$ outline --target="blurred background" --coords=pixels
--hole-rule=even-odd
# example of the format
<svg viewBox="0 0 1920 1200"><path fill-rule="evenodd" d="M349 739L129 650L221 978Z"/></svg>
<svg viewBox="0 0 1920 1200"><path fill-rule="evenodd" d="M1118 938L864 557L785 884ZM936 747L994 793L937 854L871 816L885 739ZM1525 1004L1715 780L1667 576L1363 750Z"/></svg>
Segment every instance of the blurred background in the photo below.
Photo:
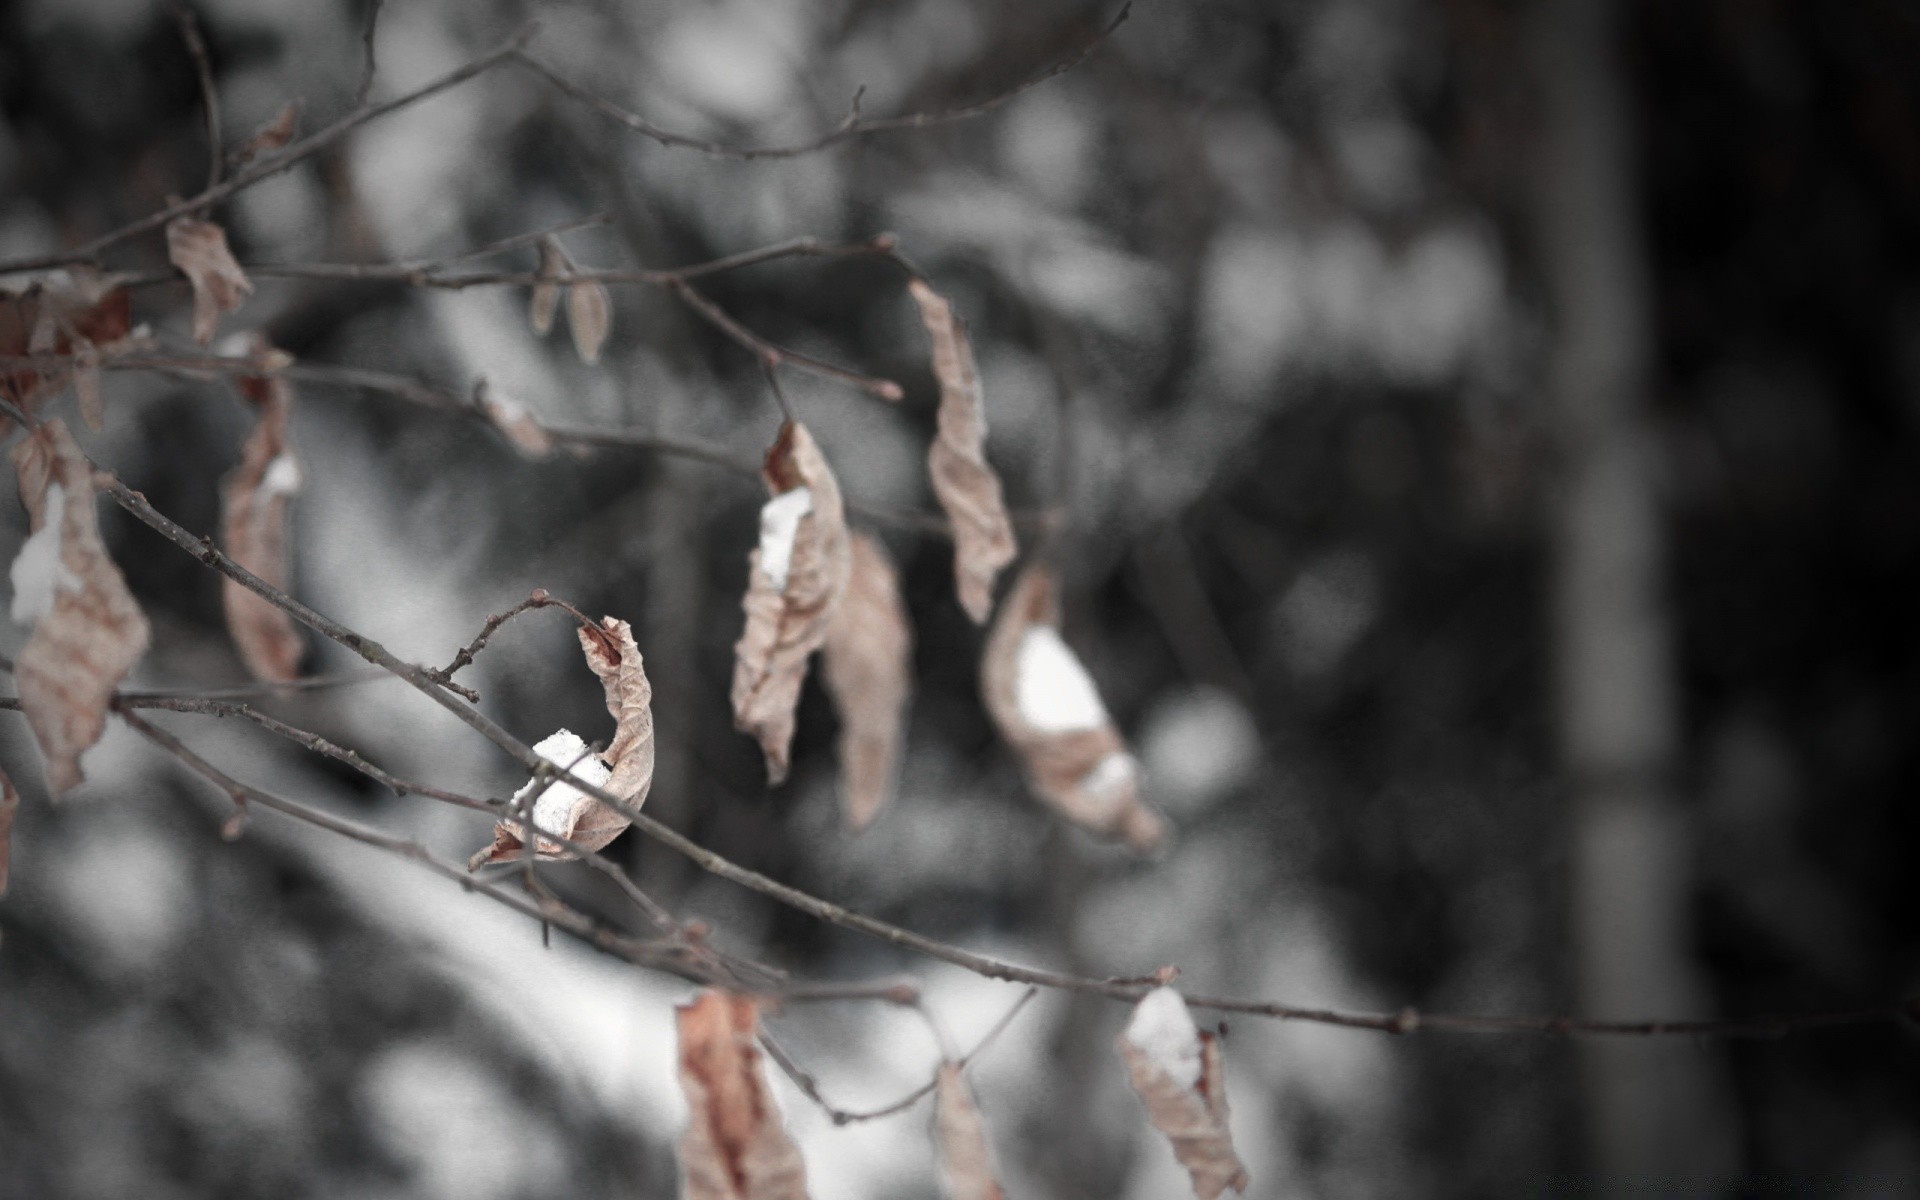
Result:
<svg viewBox="0 0 1920 1200"><path fill-rule="evenodd" d="M935 512L923 467L936 390L899 272L874 259L781 261L710 279L708 295L772 340L904 383L898 408L826 379L787 374L792 401L903 568L918 686L899 797L857 836L838 815L831 707L808 685L791 783L772 791L726 700L760 484L704 462L618 448L528 462L471 414L350 388L301 385L293 435L308 481L294 508L295 594L415 662L438 663L534 586L634 624L652 678L662 745L648 811L725 855L839 903L986 952L1104 977L1179 964L1182 987L1311 1005L1629 1017L1742 1016L1886 1004L1918 983L1914 617L1920 492L1920 9L1914 5L1470 0L1146 0L1088 61L980 118L741 163L647 141L511 65L364 128L216 210L243 263L428 260L597 211L609 222L566 238L582 266L677 266L800 235L857 240L888 230L973 325L996 463L1019 513L1061 508L1067 625L1178 836L1151 862L1068 829L1030 798L977 699L979 634L953 602L950 544L899 515ZM676 1189L673 1009L692 989L602 957L379 852L260 814L237 843L219 839L227 802L118 728L88 759L89 785L53 809L23 722L0 722L0 754L24 796L0 924L0 1193L10 1197L658 1197ZM1225 1040L1235 1135L1258 1197L1489 1196L1628 1182L1641 1194L1885 1196L1920 1190L1920 1040L1888 1024L1739 1042L1372 1033L1236 1018ZM533 54L578 83L677 132L743 145L805 141L835 125L859 85L869 116L943 110L993 96L1085 46L1116 10L1063 0L387 1L373 96L396 96L540 18ZM754 361L655 288L615 287L612 337L597 368L528 329L525 288L444 291L265 277L226 330L259 330L303 361L400 372L461 395L479 378L550 422L706 439L751 463L779 421ZM0 7L0 259L72 246L200 189L208 157L197 80L172 14L149 0L26 0ZM1046 994L980 1059L972 1077L1011 1195L1079 1199L1187 1194L1112 1051L1124 1005ZM676 914L712 921L718 943L819 979L917 973L946 1036L969 1046L1020 993L796 917L628 834L609 851ZM309 131L353 104L366 4L196 0L231 146L296 98ZM107 429L82 443L189 529L209 532L250 418L228 382L109 372ZM380 682L264 702L405 777L502 797L525 779L503 756L400 683ZM464 856L488 840L485 818L375 789L337 765L207 717L160 719L239 777ZM107 540L156 628L138 687L244 683L211 573L103 504ZM884 1104L927 1079L938 1049L910 1015L853 1003L796 1010L771 1027L843 1108ZM611 731L565 619L543 612L513 623L462 677L518 737ZM927 1110L841 1128L778 1080L818 1198L935 1196ZM186 286L143 287L134 311L167 346L186 346ZM627 922L619 904L573 867L551 872L570 898ZM157 233L106 251L110 268L163 270ZM7 503L0 554L17 553L25 516ZM354 665L316 645L311 671Z"/></svg>

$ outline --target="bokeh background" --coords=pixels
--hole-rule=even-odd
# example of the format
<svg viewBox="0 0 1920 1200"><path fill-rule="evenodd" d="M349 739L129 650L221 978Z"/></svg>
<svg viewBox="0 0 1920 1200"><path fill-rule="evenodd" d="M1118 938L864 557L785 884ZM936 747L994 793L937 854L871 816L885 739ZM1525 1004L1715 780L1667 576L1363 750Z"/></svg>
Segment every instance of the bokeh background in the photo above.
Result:
<svg viewBox="0 0 1920 1200"><path fill-rule="evenodd" d="M1890 0L1843 4L1448 0L1145 1L1087 62L975 120L861 138L800 159L738 162L648 142L510 67L373 124L217 210L245 263L433 258L594 211L611 220L567 239L586 266L676 266L803 234L839 241L891 230L973 324L997 463L1017 510L1066 514L1049 556L1067 579L1067 635L1097 678L1179 839L1147 863L1064 827L1028 797L976 698L980 636L953 603L949 545L897 516L933 511L922 463L935 390L899 274L876 260L782 262L712 279L707 294L774 340L904 382L902 406L790 374L792 400L900 562L916 631L917 697L899 799L858 836L837 815L831 709L809 685L791 783L771 792L725 696L760 488L705 462L614 449L529 463L473 417L354 389L302 386L294 433L308 481L295 509L296 594L414 661L437 663L533 586L633 622L647 657L663 741L649 812L746 865L888 920L989 952L1105 976L1178 964L1191 988L1313 1005L1621 1016L1743 1016L1883 1004L1917 987L1914 610L1920 589L1920 8ZM229 845L225 801L116 730L89 759L90 785L53 809L22 722L0 724L0 752L25 796L0 923L0 1195L24 1197L649 1197L675 1194L672 1006L691 989L591 953L402 862L264 814ZM1259 1197L1489 1196L1628 1182L1641 1194L1885 1196L1920 1189L1920 1040L1892 1024L1743 1042L1376 1034L1236 1018L1226 1040L1235 1133ZM539 17L541 59L670 129L741 144L804 140L833 125L860 84L871 116L944 109L993 95L1082 47L1115 10L1060 0L387 2L374 95L396 95ZM306 362L399 371L461 393L480 377L552 422L704 438L751 461L778 425L755 363L656 289L615 288L613 336L598 368L528 329L524 289L453 292L266 278L227 329L258 329ZM0 7L0 258L59 250L198 190L207 159L198 88L172 16L150 0L26 0ZM1012 1195L1082 1199L1186 1194L1112 1052L1123 1005L1044 994L979 1061L973 1078ZM675 912L712 921L718 942L818 978L917 973L948 1039L970 1045L1020 994L781 912L629 834L610 851ZM231 143L298 98L311 130L353 102L365 4L197 0ZM116 371L93 452L187 527L210 532L248 417L227 383ZM401 775L498 796L522 782L505 758L399 683L376 683L267 702ZM140 687L238 684L214 575L103 505L106 535L157 631ZM207 718L163 720L237 775L464 856L488 837L476 816L379 792L335 765ZM938 1052L917 1020L873 1004L798 1009L773 1028L842 1107L879 1105L924 1081ZM511 626L464 677L519 737L609 732L564 620L540 613ZM841 1128L780 1081L819 1198L935 1196L925 1109ZM188 295L180 283L143 288L135 316L184 346ZM110 267L163 269L157 234L109 250ZM561 869L555 885L622 922L618 903ZM0 554L16 552L25 518L8 503ZM315 646L312 670L353 665Z"/></svg>

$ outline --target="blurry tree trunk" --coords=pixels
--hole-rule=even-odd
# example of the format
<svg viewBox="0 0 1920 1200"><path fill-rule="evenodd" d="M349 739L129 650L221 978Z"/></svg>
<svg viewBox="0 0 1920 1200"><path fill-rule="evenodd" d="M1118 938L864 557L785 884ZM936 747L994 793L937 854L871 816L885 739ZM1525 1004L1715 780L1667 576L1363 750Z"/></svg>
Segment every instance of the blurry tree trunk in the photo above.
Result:
<svg viewBox="0 0 1920 1200"><path fill-rule="evenodd" d="M1649 274L1638 221L1629 103L1616 64L1616 0L1553 0L1537 11L1536 61L1543 102L1538 185L1539 253L1556 326L1547 384L1558 471L1552 604L1558 735L1570 803L1570 896L1577 1002L1585 1016L1695 1015L1703 1003L1690 951L1691 834L1671 781L1680 722L1671 631L1664 595L1666 542L1654 489L1644 421L1653 339ZM1731 1140L1719 1059L1690 1045L1630 1037L1581 1042L1589 1165L1616 1186L1665 1182L1707 1186L1731 1169Z"/></svg>

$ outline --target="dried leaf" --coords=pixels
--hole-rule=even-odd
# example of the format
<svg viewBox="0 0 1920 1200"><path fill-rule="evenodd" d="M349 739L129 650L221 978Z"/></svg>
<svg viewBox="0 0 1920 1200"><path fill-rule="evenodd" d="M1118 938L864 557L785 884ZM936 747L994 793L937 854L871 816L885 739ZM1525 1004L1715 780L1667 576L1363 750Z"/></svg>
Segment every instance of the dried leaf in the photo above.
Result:
<svg viewBox="0 0 1920 1200"><path fill-rule="evenodd" d="M553 277L571 269L571 264L557 238L547 235L539 241L539 264L536 273L539 281L533 285L530 308L530 323L536 335L543 337L550 332L559 301L561 285L553 281Z"/></svg>
<svg viewBox="0 0 1920 1200"><path fill-rule="evenodd" d="M492 424L524 455L531 458L544 458L551 454L553 446L550 436L522 405L488 387L480 392L480 405Z"/></svg>
<svg viewBox="0 0 1920 1200"><path fill-rule="evenodd" d="M237 563L272 586L285 592L289 587L288 534L290 500L302 484L301 468L287 440L293 399L291 385L279 373L237 377L242 395L255 407L255 423L242 449L242 461L222 484L222 538L226 551ZM222 601L229 633L250 673L264 681L287 681L296 678L305 647L299 628L287 612L231 578L222 577ZM255 335L251 347L253 356L265 362L270 349Z"/></svg>
<svg viewBox="0 0 1920 1200"><path fill-rule="evenodd" d="M148 623L100 540L95 512L92 468L60 420L47 420L12 450L23 502L29 514L31 535L9 571L15 592L11 611L16 623L33 622L33 631L15 666L20 703L46 760L50 791L57 797L83 781L79 755L100 739L112 694L144 652L151 636Z"/></svg>
<svg viewBox="0 0 1920 1200"><path fill-rule="evenodd" d="M224 228L216 224L183 216L174 219L166 226L169 260L190 280L194 298L192 329L194 339L203 346L211 343L221 316L238 308L254 287L230 252Z"/></svg>
<svg viewBox="0 0 1920 1200"><path fill-rule="evenodd" d="M1231 1143L1222 1056L1217 1038L1196 1028L1178 991L1163 986L1143 996L1118 1044L1128 1070L1131 1084L1145 1103L1151 1123L1171 1140L1176 1159L1188 1170L1198 1200L1216 1200L1228 1188L1244 1192L1250 1180Z"/></svg>
<svg viewBox="0 0 1920 1200"><path fill-rule="evenodd" d="M299 108L297 102L288 102L271 121L261 126L233 155L236 164L244 164L263 154L282 148L290 142L297 127Z"/></svg>
<svg viewBox="0 0 1920 1200"><path fill-rule="evenodd" d="M629 623L605 616L599 626L582 626L577 632L588 665L602 681L607 708L616 721L616 732L604 756L594 757L577 736L563 729L534 746L535 753L639 808L647 798L656 761L650 683ZM534 802L534 826L557 834L589 850L601 850L629 826L631 818L566 783L550 783ZM522 857L524 828L518 819L496 822L493 844L472 858L469 869ZM542 839L535 849L538 860L559 861L575 858L575 853L556 841ZM532 781L513 798L519 802L535 785Z"/></svg>
<svg viewBox="0 0 1920 1200"><path fill-rule="evenodd" d="M610 298L606 287L599 282L590 280L569 285L567 300L569 327L576 350L581 359L588 364L597 363L601 350L610 330L611 308Z"/></svg>
<svg viewBox="0 0 1920 1200"><path fill-rule="evenodd" d="M946 1062L941 1065L937 1076L935 1130L945 1194L949 1200L1004 1200L1004 1193L997 1180L983 1122L971 1095L960 1063Z"/></svg>
<svg viewBox="0 0 1920 1200"><path fill-rule="evenodd" d="M762 509L760 543L751 556L749 586L743 600L747 626L736 645L731 697L737 729L752 733L761 743L771 784L785 781L796 708L811 653L824 642L833 612L845 592L851 567L849 540L838 482L805 427L788 421L767 456L762 475L773 498Z"/></svg>
<svg viewBox="0 0 1920 1200"><path fill-rule="evenodd" d="M693 1003L676 1008L680 1046L680 1078L689 1109L689 1125L680 1145L684 1200L807 1200L805 1169L799 1151L782 1124L776 1103L767 1085L757 1040L759 1013L752 999L716 990L703 991Z"/></svg>
<svg viewBox="0 0 1920 1200"><path fill-rule="evenodd" d="M890 797L894 787L911 686L912 636L895 571L882 546L867 534L850 534L850 570L848 586L829 623L822 651L823 680L839 714L842 728L838 748L844 813L855 829L865 826Z"/></svg>
<svg viewBox="0 0 1920 1200"><path fill-rule="evenodd" d="M82 416L93 429L101 428L104 418L99 366L103 359L145 345L146 339L134 336L131 320L131 297L122 274L105 274L83 266L50 275L17 294L0 291L0 355L41 355L72 356L72 365L0 368L0 395L34 414L43 399L73 382ZM0 416L0 435L11 429L12 422Z"/></svg>
<svg viewBox="0 0 1920 1200"><path fill-rule="evenodd" d="M1021 758L1031 788L1065 817L1099 835L1122 838L1137 851L1151 850L1166 837L1165 821L1139 796L1137 764L1112 721L1082 663L1057 634L1058 613L1054 582L1046 567L1036 564L1023 573L1007 598L987 642L981 671L985 704L1001 734Z"/></svg>
<svg viewBox="0 0 1920 1200"><path fill-rule="evenodd" d="M0 772L0 896L4 896L8 888L10 869L10 858L13 824L21 800L12 781L4 772Z"/></svg>
<svg viewBox="0 0 1920 1200"><path fill-rule="evenodd" d="M929 451L929 468L936 495L954 527L956 585L961 605L976 624L985 624L991 611L993 587L997 574L1017 556L1017 545L1003 501L1000 479L983 457L986 428L982 392L967 331L946 300L917 278L909 285L932 341L933 369L940 385L937 436Z"/></svg>

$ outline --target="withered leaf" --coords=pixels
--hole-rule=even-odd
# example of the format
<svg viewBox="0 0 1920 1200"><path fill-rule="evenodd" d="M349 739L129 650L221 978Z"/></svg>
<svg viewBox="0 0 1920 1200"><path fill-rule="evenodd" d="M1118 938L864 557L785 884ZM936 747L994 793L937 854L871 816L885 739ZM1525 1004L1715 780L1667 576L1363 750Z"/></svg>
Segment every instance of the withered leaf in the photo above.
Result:
<svg viewBox="0 0 1920 1200"><path fill-rule="evenodd" d="M588 364L596 364L610 329L611 303L607 288L596 280L572 283L568 288L567 305L569 326L575 348L580 358Z"/></svg>
<svg viewBox="0 0 1920 1200"><path fill-rule="evenodd" d="M533 747L542 757L638 807L645 803L654 771L655 752L650 683L629 623L605 616L598 626L581 626L577 632L587 664L602 681L606 706L616 722L615 735L603 756L594 757L578 737L563 729ZM631 818L564 782L549 783L535 801L533 824L589 850L603 849L631 824ZM471 859L469 868L518 859L524 850L524 826L519 819L497 821L492 844ZM557 861L575 858L575 853L558 842L542 838L534 850L537 859ZM515 799L520 800L535 784L530 782Z"/></svg>
<svg viewBox="0 0 1920 1200"><path fill-rule="evenodd" d="M273 119L256 130L251 136L232 156L237 164L244 164L263 154L282 148L291 140L297 127L299 108L297 102L288 102Z"/></svg>
<svg viewBox="0 0 1920 1200"><path fill-rule="evenodd" d="M759 1012L752 999L717 990L706 990L691 1003L676 1009L680 1048L680 1078L689 1109L689 1125L680 1145L684 1200L807 1200L805 1169L798 1149L782 1124L776 1103L767 1085L758 1042Z"/></svg>
<svg viewBox="0 0 1920 1200"><path fill-rule="evenodd" d="M1037 563L1022 573L1003 605L983 653L982 682L985 704L1002 736L1020 757L1031 788L1066 818L1097 834L1123 839L1138 852L1152 849L1166 837L1165 821L1140 796L1137 764L1113 723L1083 665L1057 633L1059 616L1053 576Z"/></svg>
<svg viewBox="0 0 1920 1200"><path fill-rule="evenodd" d="M1250 1180L1231 1143L1223 1063L1217 1037L1197 1030L1178 991L1163 986L1143 996L1118 1044L1133 1087L1146 1105L1151 1123L1170 1139L1176 1158L1188 1170L1198 1200L1215 1200L1228 1189L1244 1192Z"/></svg>
<svg viewBox="0 0 1920 1200"><path fill-rule="evenodd" d="M79 755L100 740L112 694L147 648L151 630L101 541L95 515L92 469L64 424L55 417L44 422L12 450L23 502L29 514L31 535L11 568L14 620L33 623L33 631L18 659L15 672L21 704L46 762L50 790L56 798L84 780Z"/></svg>
<svg viewBox="0 0 1920 1200"><path fill-rule="evenodd" d="M532 289L530 305L530 324L536 334L543 337L550 332L559 301L561 285L554 281L554 277L569 270L572 266L556 236L548 235L539 241L539 264L536 272L538 279Z"/></svg>
<svg viewBox="0 0 1920 1200"><path fill-rule="evenodd" d="M181 215L166 226L169 259L191 282L194 300L192 327L194 339L203 346L210 344L223 314L236 310L254 287L230 252L224 228L216 224Z"/></svg>
<svg viewBox="0 0 1920 1200"><path fill-rule="evenodd" d="M997 1180L983 1122L971 1095L961 1064L949 1061L941 1065L937 1074L935 1131L945 1195L951 1200L1004 1200L1004 1193Z"/></svg>
<svg viewBox="0 0 1920 1200"><path fill-rule="evenodd" d="M13 825L20 801L17 790L11 780L4 772L0 772L0 897L8 890Z"/></svg>
<svg viewBox="0 0 1920 1200"><path fill-rule="evenodd" d="M255 410L255 422L243 446L241 462L222 484L222 537L228 556L276 589L287 590L290 576L288 545L289 503L302 484L301 467L288 442L293 396L289 381L277 372L236 378L242 394ZM230 636L250 672L261 681L287 681L296 678L305 647L299 628L287 612L231 578L222 577L222 603ZM270 350L257 334L252 341L253 356L266 362Z"/></svg>
<svg viewBox="0 0 1920 1200"><path fill-rule="evenodd" d="M908 285L931 338L933 368L940 387L937 436L929 451L929 470L936 495L954 527L956 585L961 605L976 624L985 624L991 611L993 586L999 572L1017 556L1017 544L1003 501L1000 479L984 458L986 428L982 392L967 331L946 300L919 278Z"/></svg>
<svg viewBox="0 0 1920 1200"><path fill-rule="evenodd" d="M516 401L488 387L480 391L480 406L492 424L524 455L530 458L543 458L551 454L553 446L550 436L525 408Z"/></svg>
<svg viewBox="0 0 1920 1200"><path fill-rule="evenodd" d="M788 421L766 457L762 476L773 498L762 508L760 545L751 553L749 586L743 600L747 626L736 645L731 698L737 729L754 734L763 749L770 783L779 784L787 776L795 710L806 674L809 656L824 642L833 613L845 592L851 568L851 555L842 499L836 479L805 427Z"/></svg>
<svg viewBox="0 0 1920 1200"><path fill-rule="evenodd" d="M850 573L846 590L829 621L822 651L823 680L840 716L839 756L843 810L851 826L861 828L885 805L894 788L911 687L912 636L894 567L879 542L865 533L850 533Z"/></svg>
<svg viewBox="0 0 1920 1200"><path fill-rule="evenodd" d="M71 356L72 365L0 367L0 394L29 412L36 413L42 400L73 382L82 417L91 428L100 429L105 418L99 373L102 360L147 344L133 333L127 275L102 273L80 265L40 279L18 294L0 289L0 355L38 355ZM12 427L12 422L0 416L0 436Z"/></svg>

